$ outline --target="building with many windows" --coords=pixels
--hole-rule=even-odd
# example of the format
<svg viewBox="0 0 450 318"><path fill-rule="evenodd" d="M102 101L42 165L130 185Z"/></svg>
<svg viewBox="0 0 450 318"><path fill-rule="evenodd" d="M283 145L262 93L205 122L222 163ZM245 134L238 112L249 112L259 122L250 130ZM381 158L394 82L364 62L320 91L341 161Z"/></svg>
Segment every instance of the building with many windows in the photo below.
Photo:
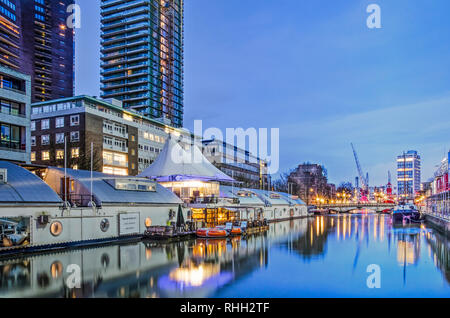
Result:
<svg viewBox="0 0 450 318"><path fill-rule="evenodd" d="M290 173L287 180L290 191L287 191L297 195L309 205L313 203L318 197L326 199L332 199L336 194L336 185L328 183L327 171L323 165L310 163L303 163Z"/></svg>
<svg viewBox="0 0 450 318"><path fill-rule="evenodd" d="M449 180L450 168L450 150L445 157L440 163L432 178L427 182L422 184L422 192L425 196L419 199L425 199L426 209L427 213L429 213L439 217L449 219L450 217L450 184Z"/></svg>
<svg viewBox="0 0 450 318"><path fill-rule="evenodd" d="M414 199L416 193L420 191L421 183L421 158L417 151L411 150L397 157L397 182L398 186L397 189L399 198L410 199Z"/></svg>
<svg viewBox="0 0 450 318"><path fill-rule="evenodd" d="M2 66L9 67L16 70L20 70L20 53L21 39L20 28L18 24L20 20L18 16L18 7L16 4L16 0L0 0L0 65Z"/></svg>
<svg viewBox="0 0 450 318"><path fill-rule="evenodd" d="M31 88L30 77L6 67L0 66L0 108L1 106L0 117L1 140L0 149L0 159L17 162L26 163L30 162L31 141L30 124L30 94Z"/></svg>
<svg viewBox="0 0 450 318"><path fill-rule="evenodd" d="M241 186L259 189L266 189L270 188L267 172L267 162L266 162L248 151L237 147L217 139L202 140L203 146L202 151L205 158L223 172L237 181L241 182Z"/></svg>
<svg viewBox="0 0 450 318"><path fill-rule="evenodd" d="M164 146L169 132L189 142L191 135L188 131L172 127L163 122L147 118L135 112L123 109L119 100L102 100L87 96L74 97L32 104L32 119L31 123L32 137L31 141L32 145L31 162L39 164L63 167L65 163L69 168L89 170L91 165L91 148L93 148L93 158L94 170L115 175L130 175L134 176L145 170L156 158Z"/></svg>
<svg viewBox="0 0 450 318"><path fill-rule="evenodd" d="M115 0L102 0L101 4L102 28L101 69L102 97L120 99L123 103L123 108L132 109L149 118L169 118L173 127L183 127L183 0L141 0L137 1Z"/></svg>
<svg viewBox="0 0 450 318"><path fill-rule="evenodd" d="M74 30L67 25L67 20L72 13L71 6L75 0L0 0L0 64L31 76L31 96L32 102L43 101L72 96L74 83Z"/></svg>

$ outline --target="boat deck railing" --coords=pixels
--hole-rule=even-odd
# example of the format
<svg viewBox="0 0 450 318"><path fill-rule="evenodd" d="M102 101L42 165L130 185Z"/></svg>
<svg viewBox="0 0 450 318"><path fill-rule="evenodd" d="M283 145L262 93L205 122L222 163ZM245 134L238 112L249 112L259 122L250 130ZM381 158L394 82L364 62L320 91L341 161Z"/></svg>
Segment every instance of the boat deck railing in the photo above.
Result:
<svg viewBox="0 0 450 318"><path fill-rule="evenodd" d="M95 200L94 196L93 195L75 194L67 194L67 202L69 202L72 208L91 207L93 206L93 202L96 207L100 207ZM65 195L60 193L60 197L64 200L65 200Z"/></svg>

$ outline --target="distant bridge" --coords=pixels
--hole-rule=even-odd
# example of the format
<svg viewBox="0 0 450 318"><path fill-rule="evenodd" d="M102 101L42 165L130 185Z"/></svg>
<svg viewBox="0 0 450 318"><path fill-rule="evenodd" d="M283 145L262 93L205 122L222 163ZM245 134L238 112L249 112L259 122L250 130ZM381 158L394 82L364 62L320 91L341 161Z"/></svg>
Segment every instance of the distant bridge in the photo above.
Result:
<svg viewBox="0 0 450 318"><path fill-rule="evenodd" d="M338 204L320 205L320 208L324 208L340 213L348 213L351 211L355 210L368 209L373 210L378 213L379 213L385 210L394 208L396 204L388 203L344 203L342 204Z"/></svg>

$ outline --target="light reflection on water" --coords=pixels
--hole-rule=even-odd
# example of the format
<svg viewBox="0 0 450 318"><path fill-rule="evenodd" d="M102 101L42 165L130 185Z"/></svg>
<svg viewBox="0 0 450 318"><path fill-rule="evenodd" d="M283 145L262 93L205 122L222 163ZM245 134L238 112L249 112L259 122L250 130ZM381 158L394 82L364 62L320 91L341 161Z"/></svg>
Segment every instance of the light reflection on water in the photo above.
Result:
<svg viewBox="0 0 450 318"><path fill-rule="evenodd" d="M0 260L0 297L417 297L450 296L449 244L446 238L435 231L420 224L405 226L392 224L390 216L364 213L355 215L344 215L322 216L272 224L267 233L246 238L240 238L209 240L203 239L167 244L145 242L126 245L114 245L91 249L74 250L15 259ZM368 274L366 270L369 264L378 264L381 268L381 289L369 289L366 284ZM81 288L69 289L65 283L71 274L66 270L72 263L81 267Z"/></svg>

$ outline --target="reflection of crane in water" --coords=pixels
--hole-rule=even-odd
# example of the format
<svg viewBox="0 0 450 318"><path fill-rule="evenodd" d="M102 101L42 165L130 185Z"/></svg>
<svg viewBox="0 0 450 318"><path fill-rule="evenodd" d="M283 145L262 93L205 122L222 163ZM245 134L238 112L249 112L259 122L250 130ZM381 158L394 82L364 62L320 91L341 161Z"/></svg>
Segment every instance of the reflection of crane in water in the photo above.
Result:
<svg viewBox="0 0 450 318"><path fill-rule="evenodd" d="M356 251L353 263L353 274L357 266L359 258L362 248L362 244L365 238L366 242L366 246L368 249L369 245L369 219L365 220L367 219L365 217L361 219L361 228L364 227L364 233L366 233L362 239L360 239L360 233L358 223L356 223L355 230L356 234L355 235L357 243ZM374 216L376 217L380 217L379 214L378 216ZM356 221L359 219L355 219Z"/></svg>

